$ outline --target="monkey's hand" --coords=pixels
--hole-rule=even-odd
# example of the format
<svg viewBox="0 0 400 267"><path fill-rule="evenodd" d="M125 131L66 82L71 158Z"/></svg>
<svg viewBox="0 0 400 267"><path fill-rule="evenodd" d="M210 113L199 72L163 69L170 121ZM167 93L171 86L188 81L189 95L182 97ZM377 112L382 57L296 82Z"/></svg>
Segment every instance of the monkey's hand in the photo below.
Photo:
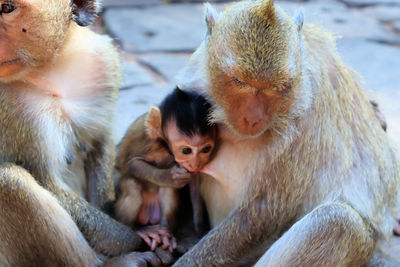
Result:
<svg viewBox="0 0 400 267"><path fill-rule="evenodd" d="M177 243L175 238L169 230L164 227L160 225L150 225L152 226L147 226L137 231L137 233L146 243L150 248L154 252L158 246L158 245L162 244L162 249L167 249L171 252L177 248Z"/></svg>
<svg viewBox="0 0 400 267"><path fill-rule="evenodd" d="M129 174L137 179L151 183L161 187L181 188L190 182L192 175L185 169L176 164L171 168L165 169L161 169L154 166L147 162L143 158L136 157L130 160L130 170Z"/></svg>
<svg viewBox="0 0 400 267"><path fill-rule="evenodd" d="M175 188L181 188L190 182L192 178L192 174L187 170L181 166L177 164L178 165L174 165L171 169L171 172L172 182L171 186Z"/></svg>

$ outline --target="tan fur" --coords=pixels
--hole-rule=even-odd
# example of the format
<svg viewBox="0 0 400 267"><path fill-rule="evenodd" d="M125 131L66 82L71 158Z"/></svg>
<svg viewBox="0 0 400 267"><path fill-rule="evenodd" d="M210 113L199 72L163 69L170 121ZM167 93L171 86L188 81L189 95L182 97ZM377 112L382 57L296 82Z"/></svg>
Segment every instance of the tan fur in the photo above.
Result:
<svg viewBox="0 0 400 267"><path fill-rule="evenodd" d="M161 115L158 108L152 107L149 112L139 117L130 127L118 146L117 162L116 167L119 173L119 187L122 195L117 200L115 208L116 218L129 226L135 224L141 207L146 200L142 196L142 191L157 193L160 202L161 214L161 224L168 227L171 231L175 226L175 218L178 204L177 189L162 187L160 185L167 176L170 176L170 169L174 163L174 158L159 140L162 136L161 125ZM146 169L140 167L135 167L137 163L146 165Z"/></svg>
<svg viewBox="0 0 400 267"><path fill-rule="evenodd" d="M90 266L100 263L95 254L116 255L136 249L143 242L131 229L115 221L100 210L109 208L115 196L111 173L114 161L114 148L111 129L120 73L118 56L110 38L96 34L89 29L77 26L70 18L81 23L94 19L97 2L92 0L83 1L55 0L16 0L8 3L17 7L13 12L1 15L0 26L0 125L2 131L0 138L0 160L11 164L0 176L0 183L7 185L0 188L1 203L5 204L17 221L6 219L0 225L2 236L0 243L0 254L8 260L3 264L13 266L41 266L45 265ZM36 222L25 226L23 219ZM23 186L23 190L11 190Z"/></svg>
<svg viewBox="0 0 400 267"><path fill-rule="evenodd" d="M167 225L170 227L175 227L176 225L176 221L177 213L179 205L179 199L178 190L177 190L173 188L160 188L160 198L165 201L161 201L161 209L164 216L162 219L162 223L163 225Z"/></svg>
<svg viewBox="0 0 400 267"><path fill-rule="evenodd" d="M129 225L135 222L138 213L143 202L141 194L142 187L138 182L133 179L125 179L119 181L119 186L121 194L117 201L115 205L115 215L118 220L127 225Z"/></svg>
<svg viewBox="0 0 400 267"><path fill-rule="evenodd" d="M233 5L209 25L209 35L185 69L193 73L183 72L178 86L185 88L193 87L196 80L201 81L198 87L214 104L214 120L226 125L238 136L236 141L224 140L214 160L205 170L217 180L202 188L214 229L177 262L176 266L232 266L263 251L265 255L258 266L361 266L367 264L381 242L391 236L393 219L396 209L396 196L400 180L398 163L371 105L365 96L352 71L344 65L335 50L334 37L319 28L290 18L270 1L244 1ZM251 98L257 99L266 119L256 132L251 132L241 119L243 112L253 108ZM210 201L211 195L220 193L230 197ZM275 94L280 100L275 108L268 106ZM222 214L224 219L220 221L212 214ZM225 210L229 205L233 206L232 210ZM266 85L259 87L260 81ZM208 10L208 14L216 12Z"/></svg>
<svg viewBox="0 0 400 267"><path fill-rule="evenodd" d="M52 196L49 192L43 189L27 171L20 167L10 164L2 164L0 168L0 173L3 178L0 183L1 192L0 195L0 207L2 212L0 218L1 225L13 225L10 228L0 227L0 233L2 237L2 241L0 244L0 262L1 266L15 266L16 263L14 257L19 257L18 266L47 266L52 265L75 266L99 266L100 262L97 258L96 254L89 245L68 213L58 204L57 199ZM43 244L49 248L45 255L37 253L37 244ZM31 237L23 242L16 242L13 237L27 235ZM17 209L24 212L14 212ZM41 217L35 215L41 213ZM26 253L29 251L33 253Z"/></svg>

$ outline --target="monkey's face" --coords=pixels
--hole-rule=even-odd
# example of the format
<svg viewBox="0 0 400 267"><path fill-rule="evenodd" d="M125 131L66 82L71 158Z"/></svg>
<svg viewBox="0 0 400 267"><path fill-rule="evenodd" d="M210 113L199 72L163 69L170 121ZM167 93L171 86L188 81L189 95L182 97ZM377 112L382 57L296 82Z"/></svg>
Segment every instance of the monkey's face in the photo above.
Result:
<svg viewBox="0 0 400 267"><path fill-rule="evenodd" d="M290 103L289 90L291 90L292 82L289 77L281 82L272 84L268 78L258 79L254 79L246 77L242 78L238 75L232 76L226 73L221 72L218 81L214 80L214 85L211 92L218 104L216 112L223 113L223 120L234 130L243 136L257 136L261 134L273 124L279 114L286 111Z"/></svg>
<svg viewBox="0 0 400 267"><path fill-rule="evenodd" d="M216 141L216 131L214 128L209 135L202 136L200 135L188 136L180 132L175 123L169 123L165 129L166 140L174 156L176 162L190 172L195 173L200 171L210 160L214 150Z"/></svg>
<svg viewBox="0 0 400 267"><path fill-rule="evenodd" d="M0 79L10 77L21 73L28 72L33 69L49 65L56 56L65 42L67 31L71 23L71 19L73 16L73 8L72 3L77 1L65 0L0 0ZM94 1L78 1L82 6Z"/></svg>
<svg viewBox="0 0 400 267"><path fill-rule="evenodd" d="M226 10L220 19L215 22L208 39L207 50L207 56L209 87L210 92L217 104L213 117L221 120L240 135L245 136L258 136L272 127L278 118L286 113L293 101L293 92L300 78L301 59L300 54L300 35L291 19L287 18L282 19L272 5L267 1L257 1L245 5L237 4L234 8Z"/></svg>

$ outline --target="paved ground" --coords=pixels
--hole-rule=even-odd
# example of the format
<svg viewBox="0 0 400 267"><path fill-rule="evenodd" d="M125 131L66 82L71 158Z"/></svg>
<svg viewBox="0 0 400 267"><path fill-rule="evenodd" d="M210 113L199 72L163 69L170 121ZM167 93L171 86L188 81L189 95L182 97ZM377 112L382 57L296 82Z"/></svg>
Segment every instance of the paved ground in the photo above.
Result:
<svg viewBox="0 0 400 267"><path fill-rule="evenodd" d="M175 3L165 4L160 0L103 0L104 12L99 22L107 33L114 37L122 52L124 78L119 96L115 129L116 133L115 140L119 141L129 124L137 117L148 110L149 106L156 104L174 87L174 78L180 68L184 66L190 54L202 40L205 34L205 26L203 22L203 8L199 1L166 1ZM377 100L388 121L388 133L396 145L400 147L400 70L400 0L326 0L294 1L275 1L290 14L295 15L297 10L302 9L305 15L305 21L321 25L342 38L338 40L338 48L344 60L364 77L364 81L371 97ZM400 237L392 247L392 254L399 258L400 248ZM222 10L227 1L212 1L217 8Z"/></svg>

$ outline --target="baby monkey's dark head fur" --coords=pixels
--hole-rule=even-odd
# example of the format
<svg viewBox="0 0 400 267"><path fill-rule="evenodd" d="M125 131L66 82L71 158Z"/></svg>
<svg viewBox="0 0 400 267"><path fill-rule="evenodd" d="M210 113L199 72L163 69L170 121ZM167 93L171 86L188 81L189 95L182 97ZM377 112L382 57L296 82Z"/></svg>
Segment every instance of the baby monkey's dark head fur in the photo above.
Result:
<svg viewBox="0 0 400 267"><path fill-rule="evenodd" d="M207 100L202 96L194 92L184 91L177 87L173 92L168 95L162 102L159 107L161 114L162 120L161 124L164 131L166 125L171 122L175 123L180 131L185 135L192 138L195 135L205 136L211 133L213 126L209 123L208 118L211 110L211 106Z"/></svg>

